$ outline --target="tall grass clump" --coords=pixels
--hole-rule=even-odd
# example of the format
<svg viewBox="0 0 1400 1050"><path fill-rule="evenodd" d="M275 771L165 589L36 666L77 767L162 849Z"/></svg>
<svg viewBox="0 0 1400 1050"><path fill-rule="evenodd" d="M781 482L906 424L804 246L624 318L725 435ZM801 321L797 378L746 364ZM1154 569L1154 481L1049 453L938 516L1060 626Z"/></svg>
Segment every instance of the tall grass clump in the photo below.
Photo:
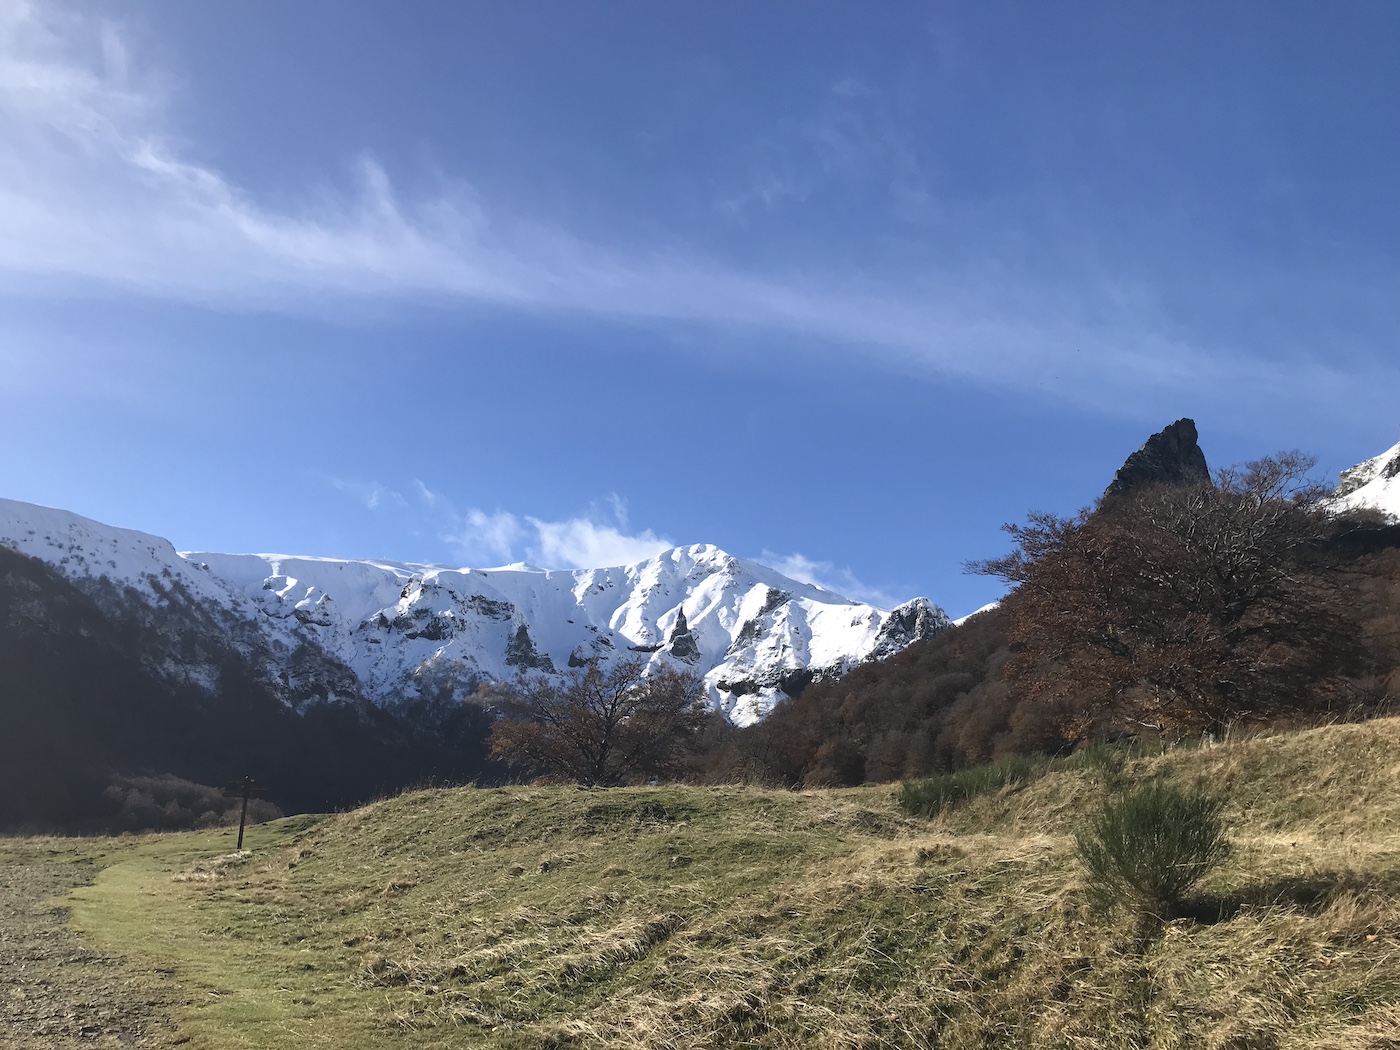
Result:
<svg viewBox="0 0 1400 1050"><path fill-rule="evenodd" d="M902 783L897 804L911 816L933 817L946 809L978 796L994 793L1007 786L1024 783L1040 775L1049 768L1050 760L1044 755L1011 755L995 762L966 768L917 780Z"/></svg>
<svg viewBox="0 0 1400 1050"><path fill-rule="evenodd" d="M1133 742L1112 742L1091 745L1075 751L1068 755L1055 758L1051 765L1054 772L1085 771L1096 780L1111 788L1119 785L1128 762L1133 758L1142 755L1141 751Z"/></svg>
<svg viewBox="0 0 1400 1050"><path fill-rule="evenodd" d="M1077 857L1085 869L1091 901L1104 913L1124 906L1145 917L1166 918L1175 910L1192 886L1227 859L1232 850L1220 816L1224 800L1159 784L1145 784L1122 795L1106 799L1101 809L1074 832Z"/></svg>

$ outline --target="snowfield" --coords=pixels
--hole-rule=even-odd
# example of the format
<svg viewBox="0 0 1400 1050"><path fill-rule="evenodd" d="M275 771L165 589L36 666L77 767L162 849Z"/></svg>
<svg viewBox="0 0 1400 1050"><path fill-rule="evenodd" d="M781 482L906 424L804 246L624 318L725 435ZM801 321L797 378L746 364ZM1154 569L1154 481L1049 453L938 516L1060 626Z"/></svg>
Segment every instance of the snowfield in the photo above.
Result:
<svg viewBox="0 0 1400 1050"><path fill-rule="evenodd" d="M736 725L751 724L806 681L840 676L865 660L888 656L949 626L947 614L922 597L889 611L862 604L703 544L675 548L633 565L557 572L521 565L485 569L280 555L177 552L167 540L31 504L0 499L0 542L43 561L114 610L129 614L138 606L201 620L201 629L223 631L265 665L269 679L302 690L292 702L334 698L335 688L313 684L330 680L298 672L311 652L351 671L364 697L385 706L413 699L460 701L482 683L526 673L557 674L587 661L631 658L692 669L701 674L713 705ZM211 667L177 666L165 659L164 673L216 686L218 672Z"/></svg>

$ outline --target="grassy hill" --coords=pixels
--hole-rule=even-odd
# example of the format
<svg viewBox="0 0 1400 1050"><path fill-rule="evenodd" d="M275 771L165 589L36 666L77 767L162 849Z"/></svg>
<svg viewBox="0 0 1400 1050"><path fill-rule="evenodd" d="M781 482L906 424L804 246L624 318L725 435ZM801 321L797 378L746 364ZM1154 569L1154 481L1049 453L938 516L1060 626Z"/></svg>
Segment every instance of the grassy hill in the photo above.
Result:
<svg viewBox="0 0 1400 1050"><path fill-rule="evenodd" d="M888 786L795 794L743 788L523 788L419 791L328 818L292 818L255 829L250 852L231 856L227 831L105 840L0 841L0 862L98 863L97 882L72 893L72 922L102 949L177 981L184 1000L176 1032L148 1034L148 1044L198 1048L426 1047L1171 1047L1227 1050L1400 1048L1400 719L1383 719L1053 773L926 822L902 815ZM1127 920L1107 922L1090 913L1067 832L1105 792L1153 778L1225 792L1236 855L1189 903L1189 913L1140 938Z"/></svg>

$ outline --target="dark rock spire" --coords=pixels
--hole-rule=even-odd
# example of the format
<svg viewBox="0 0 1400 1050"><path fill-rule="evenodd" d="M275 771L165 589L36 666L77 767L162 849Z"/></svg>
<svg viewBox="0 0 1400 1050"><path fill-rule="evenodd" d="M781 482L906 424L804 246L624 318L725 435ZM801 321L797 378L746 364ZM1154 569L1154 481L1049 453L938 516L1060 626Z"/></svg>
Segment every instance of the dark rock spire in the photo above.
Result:
<svg viewBox="0 0 1400 1050"><path fill-rule="evenodd" d="M1210 474L1205 457L1199 446L1196 425L1192 419L1183 417L1152 436L1136 451L1131 454L1117 473L1105 493L1105 497L1120 495L1142 486L1156 483L1191 484L1210 481Z"/></svg>
<svg viewBox="0 0 1400 1050"><path fill-rule="evenodd" d="M683 609L678 609L677 618L667 643L669 650L674 657L685 662L694 662L698 660L701 654L696 641L686 621Z"/></svg>

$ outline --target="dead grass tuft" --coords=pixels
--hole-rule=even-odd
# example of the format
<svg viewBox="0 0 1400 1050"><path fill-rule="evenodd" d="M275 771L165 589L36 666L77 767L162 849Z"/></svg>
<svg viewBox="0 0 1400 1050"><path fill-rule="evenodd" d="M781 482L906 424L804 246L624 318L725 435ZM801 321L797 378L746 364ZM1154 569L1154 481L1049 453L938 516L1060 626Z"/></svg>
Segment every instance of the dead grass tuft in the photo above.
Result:
<svg viewBox="0 0 1400 1050"><path fill-rule="evenodd" d="M245 850L198 861L171 877L176 882L216 882L227 878L231 873L244 871L253 859L251 851Z"/></svg>

